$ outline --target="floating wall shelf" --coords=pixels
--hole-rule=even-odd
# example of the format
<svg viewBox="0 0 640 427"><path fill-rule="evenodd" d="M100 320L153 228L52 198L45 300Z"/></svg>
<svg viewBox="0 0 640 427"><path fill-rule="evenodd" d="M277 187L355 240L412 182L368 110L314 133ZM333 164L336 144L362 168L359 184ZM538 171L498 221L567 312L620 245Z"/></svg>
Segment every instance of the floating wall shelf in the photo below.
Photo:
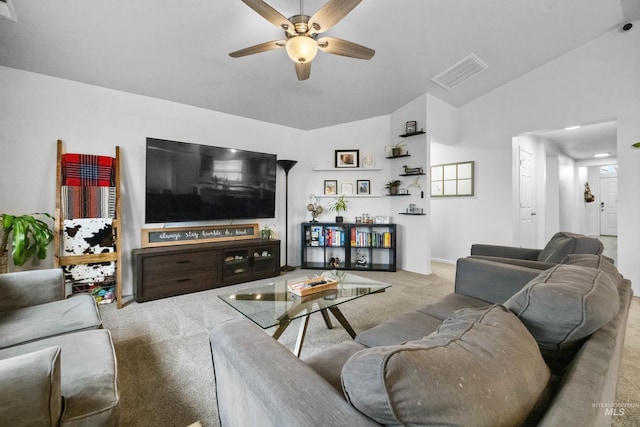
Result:
<svg viewBox="0 0 640 427"><path fill-rule="evenodd" d="M398 136L400 137L404 137L402 138L409 137L417 135L424 134L427 132L420 130L422 131L414 132L416 133L404 134Z"/></svg>
<svg viewBox="0 0 640 427"><path fill-rule="evenodd" d="M353 194L351 195L344 195L345 198L379 198L384 196L381 194ZM322 194L324 195L315 195L315 197L320 198L338 198L342 196L341 194L330 195L326 195Z"/></svg>
<svg viewBox="0 0 640 427"><path fill-rule="evenodd" d="M384 169L380 168L367 168L363 167L355 168L319 168L315 167L314 166L313 171L329 171L333 172L337 171L344 172L368 171L380 171Z"/></svg>

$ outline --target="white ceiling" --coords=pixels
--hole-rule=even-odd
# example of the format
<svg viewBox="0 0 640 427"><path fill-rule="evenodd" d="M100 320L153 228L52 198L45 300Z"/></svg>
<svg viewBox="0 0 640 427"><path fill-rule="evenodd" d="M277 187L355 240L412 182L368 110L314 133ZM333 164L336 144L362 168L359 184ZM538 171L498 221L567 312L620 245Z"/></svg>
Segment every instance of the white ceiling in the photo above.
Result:
<svg viewBox="0 0 640 427"><path fill-rule="evenodd" d="M539 132L533 132L534 135L542 137L546 139L555 145L559 151L576 160L593 160L596 153L609 153L608 159L617 159L617 123L615 120L583 125L576 129L567 129Z"/></svg>
<svg viewBox="0 0 640 427"><path fill-rule="evenodd" d="M310 80L300 82L296 78L293 65L283 49L236 59L229 58L228 53L254 44L283 38L283 32L258 15L239 0L193 0L180 2L164 0L107 1L103 0L15 0L17 22L0 19L0 65L177 102L302 129L312 129L387 114L427 92L455 106L460 106L626 22L640 18L638 0L365 0L344 19L324 34L353 41L377 50L369 62L319 52L313 63ZM488 65L488 69L449 92L431 82L431 78L473 52ZM268 0L269 4L286 16L299 13L299 0ZM311 16L325 0L304 1L305 13Z"/></svg>

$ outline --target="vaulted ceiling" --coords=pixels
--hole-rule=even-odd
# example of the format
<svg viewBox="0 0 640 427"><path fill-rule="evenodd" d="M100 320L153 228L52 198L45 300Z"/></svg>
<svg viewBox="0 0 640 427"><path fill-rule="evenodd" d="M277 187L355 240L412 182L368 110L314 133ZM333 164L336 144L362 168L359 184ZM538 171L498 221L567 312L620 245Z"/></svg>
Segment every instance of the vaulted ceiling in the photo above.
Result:
<svg viewBox="0 0 640 427"><path fill-rule="evenodd" d="M101 0L13 0L18 21L0 20L0 65L191 105L301 129L312 129L387 114L427 92L455 106L460 106L629 21L640 18L637 0L365 0L325 35L349 40L375 49L375 56L369 62L319 52L313 63L310 80L298 81L291 61L283 48L237 59L229 57L229 52L266 41L283 39L283 32L261 17L239 0L193 0L180 2L164 0L111 1ZM429 80L469 54L474 54L489 66L486 70L451 90L444 89ZM269 4L287 17L300 13L300 0L268 0ZM325 0L308 0L303 3L304 13L310 15L324 4Z"/></svg>

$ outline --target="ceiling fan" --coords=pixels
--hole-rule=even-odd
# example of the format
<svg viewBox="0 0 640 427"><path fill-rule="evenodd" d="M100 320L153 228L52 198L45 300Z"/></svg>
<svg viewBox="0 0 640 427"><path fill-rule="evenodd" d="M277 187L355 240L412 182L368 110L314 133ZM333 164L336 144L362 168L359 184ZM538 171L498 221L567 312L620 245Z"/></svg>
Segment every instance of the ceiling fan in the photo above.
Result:
<svg viewBox="0 0 640 427"><path fill-rule="evenodd" d="M279 12L262 0L241 0L247 5L270 22L284 30L286 39L266 42L236 51L229 54L232 58L236 58L280 48L285 47L289 56L294 62L298 80L305 80L309 78L311 69L311 61L315 58L318 49L328 53L360 59L369 59L374 56L375 51L364 46L348 41L332 37L325 37L317 38L318 34L325 32L334 26L359 4L362 0L330 0L311 16L305 15L302 9L302 0L300 2L300 14L287 19Z"/></svg>

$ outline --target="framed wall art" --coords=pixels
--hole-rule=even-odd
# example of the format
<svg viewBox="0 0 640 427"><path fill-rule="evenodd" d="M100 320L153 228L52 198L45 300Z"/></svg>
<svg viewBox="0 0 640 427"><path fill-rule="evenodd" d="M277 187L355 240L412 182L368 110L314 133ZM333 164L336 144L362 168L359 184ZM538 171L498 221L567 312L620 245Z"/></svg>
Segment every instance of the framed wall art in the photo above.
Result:
<svg viewBox="0 0 640 427"><path fill-rule="evenodd" d="M353 183L342 183L341 186L341 194L344 195L353 195Z"/></svg>
<svg viewBox="0 0 640 427"><path fill-rule="evenodd" d="M359 154L359 150L355 150L335 150L335 168L358 168L360 163Z"/></svg>
<svg viewBox="0 0 640 427"><path fill-rule="evenodd" d="M327 195L336 195L337 193L337 180L324 180L324 194Z"/></svg>
<svg viewBox="0 0 640 427"><path fill-rule="evenodd" d="M356 184L357 194L370 194L370 180L357 180Z"/></svg>
<svg viewBox="0 0 640 427"><path fill-rule="evenodd" d="M474 196L474 161L463 162L435 165L431 166L431 197L449 197Z"/></svg>

